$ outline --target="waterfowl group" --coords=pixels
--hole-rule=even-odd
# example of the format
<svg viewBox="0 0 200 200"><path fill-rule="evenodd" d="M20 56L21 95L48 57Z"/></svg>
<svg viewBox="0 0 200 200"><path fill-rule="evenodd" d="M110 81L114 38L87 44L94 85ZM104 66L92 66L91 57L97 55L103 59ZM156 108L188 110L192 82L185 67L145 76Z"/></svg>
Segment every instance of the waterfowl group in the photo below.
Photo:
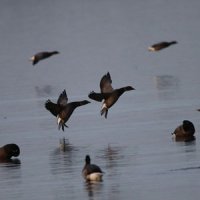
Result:
<svg viewBox="0 0 200 200"><path fill-rule="evenodd" d="M34 65L38 63L40 61L47 58L51 57L52 55L59 54L59 52L58 51L54 51L50 52L44 51L45 52L40 52L36 54L30 58L30 61L32 61L32 65Z"/></svg>
<svg viewBox="0 0 200 200"><path fill-rule="evenodd" d="M15 157L19 156L20 152L20 149L18 145L11 143L13 144L7 144L1 147L0 148L0 161L5 161L9 160L13 157Z"/></svg>
<svg viewBox="0 0 200 200"><path fill-rule="evenodd" d="M127 91L136 90L131 86L127 86L115 89L113 89L111 76L108 71L107 74L103 75L100 81L100 92L98 93L93 91L88 94L88 97L93 100L100 102L102 102L101 115L105 115L103 116L107 119L108 111L118 100L123 93ZM45 108L53 115L57 118L58 130L62 129L64 132L64 128L67 127L66 123L76 108L91 103L87 100L68 102L68 98L65 90L64 90L59 96L56 103L54 103L48 99L45 103ZM89 155L85 155L85 164L82 170L82 174L83 178L87 181L101 181L103 176L103 172L100 167L94 164L91 164L91 160ZM172 134L174 135L176 139L184 139L184 141L188 141L194 138L195 128L192 122L188 121L189 120L184 120L182 125L177 127ZM15 157L19 156L20 152L20 148L15 144L8 144L0 148L0 160L8 160L12 158L10 157ZM45 51L46 52L40 52L31 57L32 64L35 65L40 61L47 58L51 57L53 55L60 53L56 51L49 52ZM149 51L159 51L172 45L177 44L177 41L172 41L170 42L161 42L153 45L148 48ZM66 146L65 141L61 142L61 148L64 152ZM200 111L200 109L197 110Z"/></svg>
<svg viewBox="0 0 200 200"><path fill-rule="evenodd" d="M86 155L85 160L85 165L82 171L82 175L86 181L102 181L103 173L100 167L94 164L91 164L90 156L88 155Z"/></svg>
<svg viewBox="0 0 200 200"><path fill-rule="evenodd" d="M124 92L133 90L135 89L131 86L127 86L116 89L113 89L112 84L111 86L112 82L111 77L109 72L103 76L100 81L100 93L97 93L93 91L89 93L88 97L96 101L100 102L103 100L104 100L102 105L101 114L101 115L105 114L104 115L106 119L108 114L108 109L114 105L119 98Z"/></svg>
<svg viewBox="0 0 200 200"><path fill-rule="evenodd" d="M195 128L192 122L188 120L184 120L181 125L180 125L176 128L172 134L173 135L174 135L176 140L179 141L190 141L195 139L194 135L195 133Z"/></svg>
<svg viewBox="0 0 200 200"><path fill-rule="evenodd" d="M164 42L160 42L152 45L153 46L148 47L148 50L152 52L159 51L172 45L177 44L177 41L173 41L169 42L163 41Z"/></svg>
<svg viewBox="0 0 200 200"><path fill-rule="evenodd" d="M68 127L66 124L66 123L72 114L75 109L80 106L86 105L86 104L90 103L88 100L78 101L68 103L68 99L65 89L60 95L56 103L51 102L51 100L47 100L45 104L46 109L52 113L56 118L57 116L58 129L62 128L63 132L64 131L64 127Z"/></svg>

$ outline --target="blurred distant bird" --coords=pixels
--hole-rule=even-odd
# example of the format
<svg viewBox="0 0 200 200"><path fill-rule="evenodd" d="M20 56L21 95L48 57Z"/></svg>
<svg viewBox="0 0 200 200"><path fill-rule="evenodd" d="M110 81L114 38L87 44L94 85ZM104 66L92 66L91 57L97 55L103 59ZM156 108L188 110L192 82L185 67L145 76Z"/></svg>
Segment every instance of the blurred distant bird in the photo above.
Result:
<svg viewBox="0 0 200 200"><path fill-rule="evenodd" d="M75 109L80 106L86 105L86 104L90 103L90 102L86 100L73 102L68 103L68 100L67 95L65 89L60 95L57 101L57 103L54 103L49 100L47 100L45 104L45 108L49 111L55 116L57 117L58 129L60 130L61 126L63 131L64 131L64 127L69 127L64 123L66 123L72 114Z"/></svg>
<svg viewBox="0 0 200 200"><path fill-rule="evenodd" d="M172 134L173 135L175 136L176 140L190 141L194 139L195 129L195 128L192 122L188 120L184 120L182 124L183 125L180 125L176 128Z"/></svg>
<svg viewBox="0 0 200 200"><path fill-rule="evenodd" d="M36 54L30 58L30 61L32 61L32 64L35 65L36 64L41 60L48 58L53 55L58 54L60 53L58 51L54 51L52 52L40 52Z"/></svg>
<svg viewBox="0 0 200 200"><path fill-rule="evenodd" d="M197 109L197 111L200 111L200 109Z"/></svg>
<svg viewBox="0 0 200 200"><path fill-rule="evenodd" d="M18 145L14 144L9 144L5 145L1 147L0 148L0 158L1 162L3 160L7 160L11 159L12 156L16 157L19 156L20 152L20 149Z"/></svg>
<svg viewBox="0 0 200 200"><path fill-rule="evenodd" d="M85 160L85 165L82 171L82 174L85 180L88 181L101 181L102 179L103 173L99 166L95 165L96 164L91 164L90 156L88 155L86 155Z"/></svg>
<svg viewBox="0 0 200 200"><path fill-rule="evenodd" d="M112 85L112 82L111 77L109 71L108 73L104 75L101 79L100 84L100 88L101 92L100 93L96 93L93 91L89 93L88 97L96 101L100 102L104 99L101 112L101 115L105 114L105 118L107 118L108 110L109 108L113 106L122 94L127 91L134 90L135 90L132 86L128 86L117 89L113 89L111 83Z"/></svg>
<svg viewBox="0 0 200 200"><path fill-rule="evenodd" d="M177 41L165 42L166 41L158 43L157 43L149 47L148 48L149 51L153 52L158 51L165 48L169 47L171 45L179 43Z"/></svg>

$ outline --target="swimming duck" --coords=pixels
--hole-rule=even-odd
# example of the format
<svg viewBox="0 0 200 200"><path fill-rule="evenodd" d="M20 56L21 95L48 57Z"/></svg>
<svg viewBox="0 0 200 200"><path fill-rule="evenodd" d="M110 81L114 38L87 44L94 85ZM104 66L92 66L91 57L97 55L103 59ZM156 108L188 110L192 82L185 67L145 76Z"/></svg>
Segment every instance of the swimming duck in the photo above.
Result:
<svg viewBox="0 0 200 200"><path fill-rule="evenodd" d="M195 128L192 122L188 120L184 120L182 123L182 125L180 125L176 128L172 134L173 135L174 135L176 140L181 141L190 141L195 139L194 135L195 131Z"/></svg>
<svg viewBox="0 0 200 200"><path fill-rule="evenodd" d="M160 42L153 45L149 47L148 48L149 51L153 52L158 51L162 49L166 48L174 44L177 44L177 41L166 42L164 41L165 42Z"/></svg>
<svg viewBox="0 0 200 200"><path fill-rule="evenodd" d="M128 86L117 89L113 89L111 83L112 85L112 82L111 77L109 71L108 73L104 75L101 79L100 84L100 88L101 92L99 93L97 93L93 91L89 93L88 97L96 101L100 102L104 99L101 112L101 115L105 114L105 118L107 118L108 110L109 108L113 106L122 94L127 91L134 90L136 89L131 86Z"/></svg>
<svg viewBox="0 0 200 200"><path fill-rule="evenodd" d="M103 172L102 171L99 166L95 165L96 164L91 164L90 156L88 155L86 155L85 160L85 165L82 171L82 174L85 180L88 181L102 181Z"/></svg>
<svg viewBox="0 0 200 200"><path fill-rule="evenodd" d="M45 108L49 111L55 116L57 117L58 129L60 130L61 126L63 131L64 131L64 127L69 127L64 123L66 123L72 114L75 109L80 106L86 105L86 104L90 103L90 102L86 100L73 102L68 103L68 99L65 89L60 95L56 103L51 102L51 100L47 100L45 104Z"/></svg>
<svg viewBox="0 0 200 200"><path fill-rule="evenodd" d="M57 51L53 51L51 52L40 52L36 54L30 58L30 61L32 61L32 64L35 65L36 64L41 60L48 58L53 55L58 54L60 53Z"/></svg>
<svg viewBox="0 0 200 200"><path fill-rule="evenodd" d="M18 145L14 144L10 143L12 144L7 144L1 147L0 148L0 158L1 162L3 160L7 160L11 159L12 156L15 157L19 156L20 152L20 147L19 149Z"/></svg>

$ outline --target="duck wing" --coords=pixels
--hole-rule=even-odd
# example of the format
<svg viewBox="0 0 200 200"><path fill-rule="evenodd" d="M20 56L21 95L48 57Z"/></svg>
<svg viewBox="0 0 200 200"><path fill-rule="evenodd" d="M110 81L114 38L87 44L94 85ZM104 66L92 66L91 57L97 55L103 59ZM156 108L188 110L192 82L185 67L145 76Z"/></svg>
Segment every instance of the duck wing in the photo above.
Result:
<svg viewBox="0 0 200 200"><path fill-rule="evenodd" d="M102 171L99 166L98 166L94 164L91 164L87 166L87 168L88 174L95 173L102 173Z"/></svg>
<svg viewBox="0 0 200 200"><path fill-rule="evenodd" d="M57 104L63 106L63 107L67 105L68 101L68 96L67 98L66 90L64 90L60 95L57 101Z"/></svg>
<svg viewBox="0 0 200 200"><path fill-rule="evenodd" d="M57 115L61 112L62 108L62 107L57 104L54 103L49 100L48 99L45 103L45 108L50 112L56 117L57 117Z"/></svg>
<svg viewBox="0 0 200 200"><path fill-rule="evenodd" d="M104 75L101 79L100 83L100 87L101 93L111 93L113 91L112 84L111 86L112 82L111 77L109 71L108 73Z"/></svg>
<svg viewBox="0 0 200 200"><path fill-rule="evenodd" d="M94 100L100 102L104 99L103 95L101 93L97 93L93 91L91 92L90 92L88 96L89 98Z"/></svg>

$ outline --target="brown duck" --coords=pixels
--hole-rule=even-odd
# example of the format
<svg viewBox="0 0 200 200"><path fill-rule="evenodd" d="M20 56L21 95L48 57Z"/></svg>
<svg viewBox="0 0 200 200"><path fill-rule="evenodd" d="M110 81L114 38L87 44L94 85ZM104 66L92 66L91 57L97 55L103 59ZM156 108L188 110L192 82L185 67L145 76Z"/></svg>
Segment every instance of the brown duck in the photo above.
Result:
<svg viewBox="0 0 200 200"><path fill-rule="evenodd" d="M135 90L132 86L128 86L119 88L117 89L113 89L112 84L111 86L112 82L111 77L109 71L108 73L104 75L101 79L100 84L100 88L101 92L99 93L97 93L93 91L89 93L88 97L96 101L100 102L104 99L101 112L101 115L105 114L105 118L107 118L108 110L108 109L114 105L122 94L127 91L134 90Z"/></svg>
<svg viewBox="0 0 200 200"><path fill-rule="evenodd" d="M64 123L66 123L72 114L75 109L80 106L86 105L86 104L90 103L90 102L86 100L73 102L68 103L68 99L65 89L60 95L56 103L51 102L51 100L47 100L45 104L45 108L49 111L55 116L57 117L58 129L60 130L61 126L63 131L64 131L64 127L69 127Z"/></svg>
<svg viewBox="0 0 200 200"><path fill-rule="evenodd" d="M1 162L3 160L8 160L12 158L10 157L15 157L19 156L20 152L20 149L18 145L14 144L7 144L1 147L0 148L0 158Z"/></svg>
<svg viewBox="0 0 200 200"><path fill-rule="evenodd" d="M188 120L184 120L181 125L180 125L176 128L172 134L173 135L174 135L176 140L179 141L190 141L195 139L194 135L195 133L195 128L192 122Z"/></svg>
<svg viewBox="0 0 200 200"><path fill-rule="evenodd" d="M102 179L103 173L100 167L94 164L91 164L90 156L88 155L86 155L85 160L85 165L82 171L82 175L86 181L101 181Z"/></svg>
<svg viewBox="0 0 200 200"><path fill-rule="evenodd" d="M36 54L30 58L30 61L32 61L32 65L35 65L36 64L41 60L51 57L52 55L59 54L59 52L57 51L48 52L44 51L46 52L40 52Z"/></svg>
<svg viewBox="0 0 200 200"><path fill-rule="evenodd" d="M160 42L152 45L153 46L148 47L148 50L152 52L159 51L172 45L177 44L177 41L173 41L169 42L163 41L164 42Z"/></svg>

